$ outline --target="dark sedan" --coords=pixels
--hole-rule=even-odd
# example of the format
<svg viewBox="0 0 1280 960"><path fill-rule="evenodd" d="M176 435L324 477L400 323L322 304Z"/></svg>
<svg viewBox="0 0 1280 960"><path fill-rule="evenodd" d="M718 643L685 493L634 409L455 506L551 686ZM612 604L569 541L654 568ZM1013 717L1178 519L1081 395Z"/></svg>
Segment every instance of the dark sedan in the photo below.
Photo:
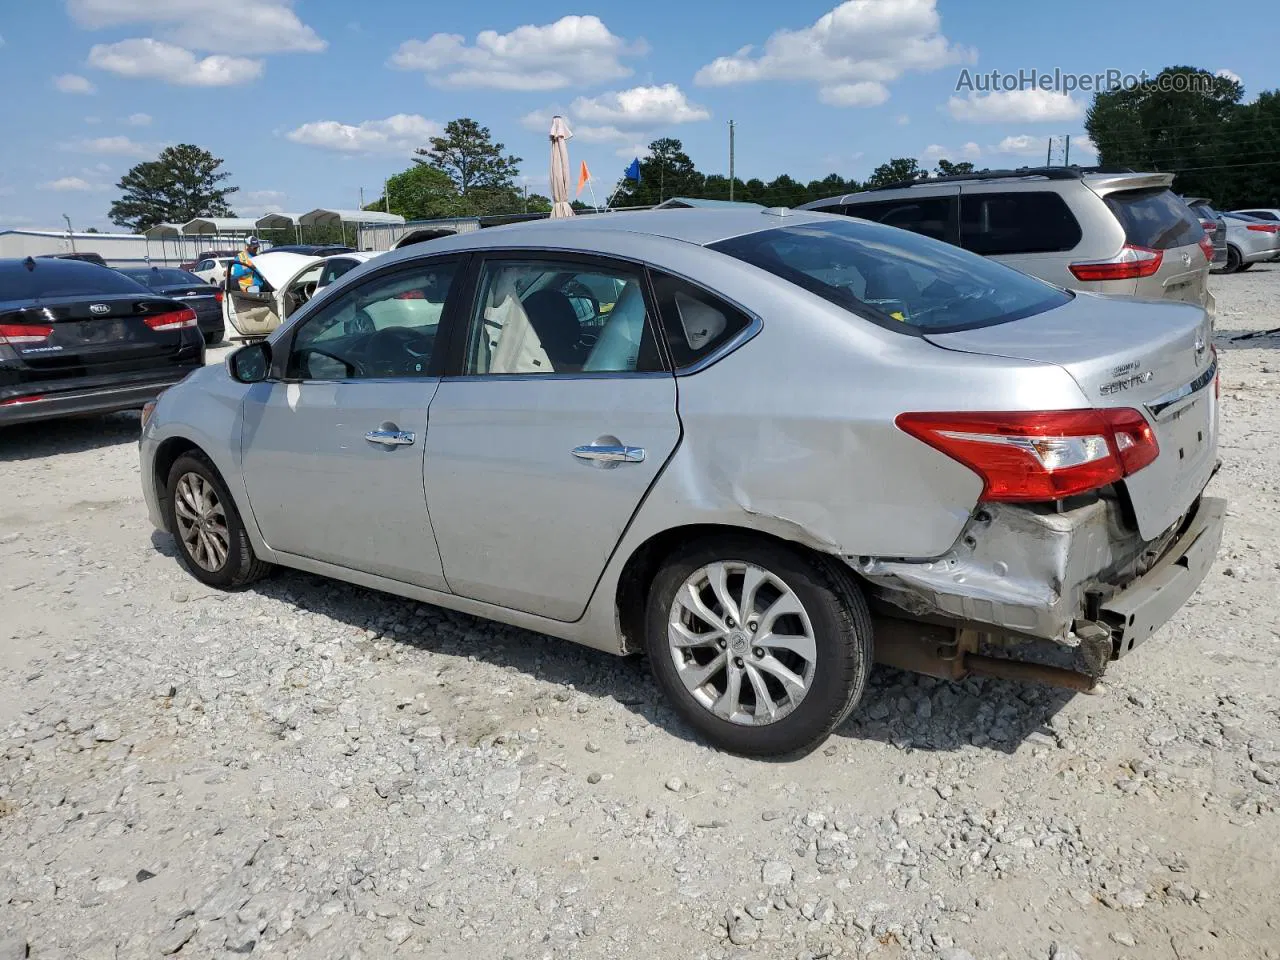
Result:
<svg viewBox="0 0 1280 960"><path fill-rule="evenodd" d="M159 294L182 302L195 310L199 327L208 346L221 342L225 333L222 305L224 293L221 289L213 287L199 277L184 270L173 268L152 267L148 268L124 268L119 271Z"/></svg>
<svg viewBox="0 0 1280 960"><path fill-rule="evenodd" d="M81 261L31 258L0 260L0 425L86 413L99 413L138 408L204 364L204 343L194 310L186 303L159 295L119 272Z"/></svg>

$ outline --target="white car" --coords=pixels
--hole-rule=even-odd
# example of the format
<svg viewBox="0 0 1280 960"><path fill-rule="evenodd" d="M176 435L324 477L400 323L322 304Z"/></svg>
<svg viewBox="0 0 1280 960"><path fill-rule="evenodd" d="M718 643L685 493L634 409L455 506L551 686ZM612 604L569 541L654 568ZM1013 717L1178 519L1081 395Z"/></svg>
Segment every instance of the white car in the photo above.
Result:
<svg viewBox="0 0 1280 960"><path fill-rule="evenodd" d="M254 266L266 281L270 289L243 292L232 283L224 282L227 292L224 302L224 317L228 330L234 330L239 339L266 336L320 291L353 269L378 255L373 252L349 252L321 258L287 251L267 251L253 257Z"/></svg>
<svg viewBox="0 0 1280 960"><path fill-rule="evenodd" d="M1254 209L1242 209L1230 211L1231 213L1240 214L1253 217L1260 220L1274 222L1280 222L1280 209L1276 208L1256 208Z"/></svg>
<svg viewBox="0 0 1280 960"><path fill-rule="evenodd" d="M224 282L227 270L230 264L234 262L234 258L220 257L222 258L207 258L198 262L190 272L208 283L221 286Z"/></svg>

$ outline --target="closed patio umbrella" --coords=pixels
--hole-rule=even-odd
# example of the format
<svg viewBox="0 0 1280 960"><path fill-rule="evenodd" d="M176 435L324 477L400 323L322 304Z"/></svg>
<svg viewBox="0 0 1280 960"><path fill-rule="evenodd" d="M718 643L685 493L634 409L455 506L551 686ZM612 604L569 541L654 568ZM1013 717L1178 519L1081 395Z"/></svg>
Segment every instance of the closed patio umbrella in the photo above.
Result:
<svg viewBox="0 0 1280 960"><path fill-rule="evenodd" d="M567 140L572 137L572 133L564 119L556 115L552 121L550 132L551 149L550 182L551 198L553 202L551 218L573 217L574 212L568 200L569 190L569 164L567 146Z"/></svg>

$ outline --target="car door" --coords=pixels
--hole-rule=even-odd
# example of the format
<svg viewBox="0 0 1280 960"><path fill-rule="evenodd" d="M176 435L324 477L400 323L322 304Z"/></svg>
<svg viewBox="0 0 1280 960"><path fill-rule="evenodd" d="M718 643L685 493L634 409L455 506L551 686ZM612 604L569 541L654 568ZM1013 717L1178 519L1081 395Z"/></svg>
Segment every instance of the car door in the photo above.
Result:
<svg viewBox="0 0 1280 960"><path fill-rule="evenodd" d="M675 380L660 351L646 273L640 266L591 257L512 255L489 254L479 264L466 328L460 320L450 372L433 399L425 469L427 493L449 588L459 595L564 621L581 617L606 563L638 507L680 439Z"/></svg>
<svg viewBox="0 0 1280 960"><path fill-rule="evenodd" d="M426 260L372 276L313 309L274 345L273 379L252 389L244 402L243 472L253 515L268 545L279 551L438 590L447 589L424 492L423 467L429 405L440 383L436 335L450 309L460 262L455 258Z"/></svg>
<svg viewBox="0 0 1280 960"><path fill-rule="evenodd" d="M1022 272L1062 286L1079 286L1069 269L1070 262L1081 257L1072 255L1084 238L1083 230L1075 214L1059 192L1045 188L1043 183L1008 184L997 191L983 183L962 185L960 203L960 245L969 251L994 259Z"/></svg>

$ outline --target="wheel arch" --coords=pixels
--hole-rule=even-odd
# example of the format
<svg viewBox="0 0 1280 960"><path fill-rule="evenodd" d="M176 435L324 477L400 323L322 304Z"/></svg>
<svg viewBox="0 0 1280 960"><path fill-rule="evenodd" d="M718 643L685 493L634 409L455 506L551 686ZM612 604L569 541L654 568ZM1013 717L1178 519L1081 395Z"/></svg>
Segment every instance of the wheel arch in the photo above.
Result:
<svg viewBox="0 0 1280 960"><path fill-rule="evenodd" d="M649 589L663 562L676 550L693 541L721 536L746 537L767 543L784 546L816 562L852 573L835 555L822 552L803 542L758 529L730 524L694 523L668 528L652 535L632 551L623 566L616 585L614 599L615 613L624 654L637 652L643 648L644 615Z"/></svg>
<svg viewBox="0 0 1280 960"><path fill-rule="evenodd" d="M184 436L172 436L160 442L156 450L152 463L153 468L151 481L158 501L162 502L167 494L167 480L174 463L183 455L192 451L198 452L212 463L207 453L199 444Z"/></svg>

